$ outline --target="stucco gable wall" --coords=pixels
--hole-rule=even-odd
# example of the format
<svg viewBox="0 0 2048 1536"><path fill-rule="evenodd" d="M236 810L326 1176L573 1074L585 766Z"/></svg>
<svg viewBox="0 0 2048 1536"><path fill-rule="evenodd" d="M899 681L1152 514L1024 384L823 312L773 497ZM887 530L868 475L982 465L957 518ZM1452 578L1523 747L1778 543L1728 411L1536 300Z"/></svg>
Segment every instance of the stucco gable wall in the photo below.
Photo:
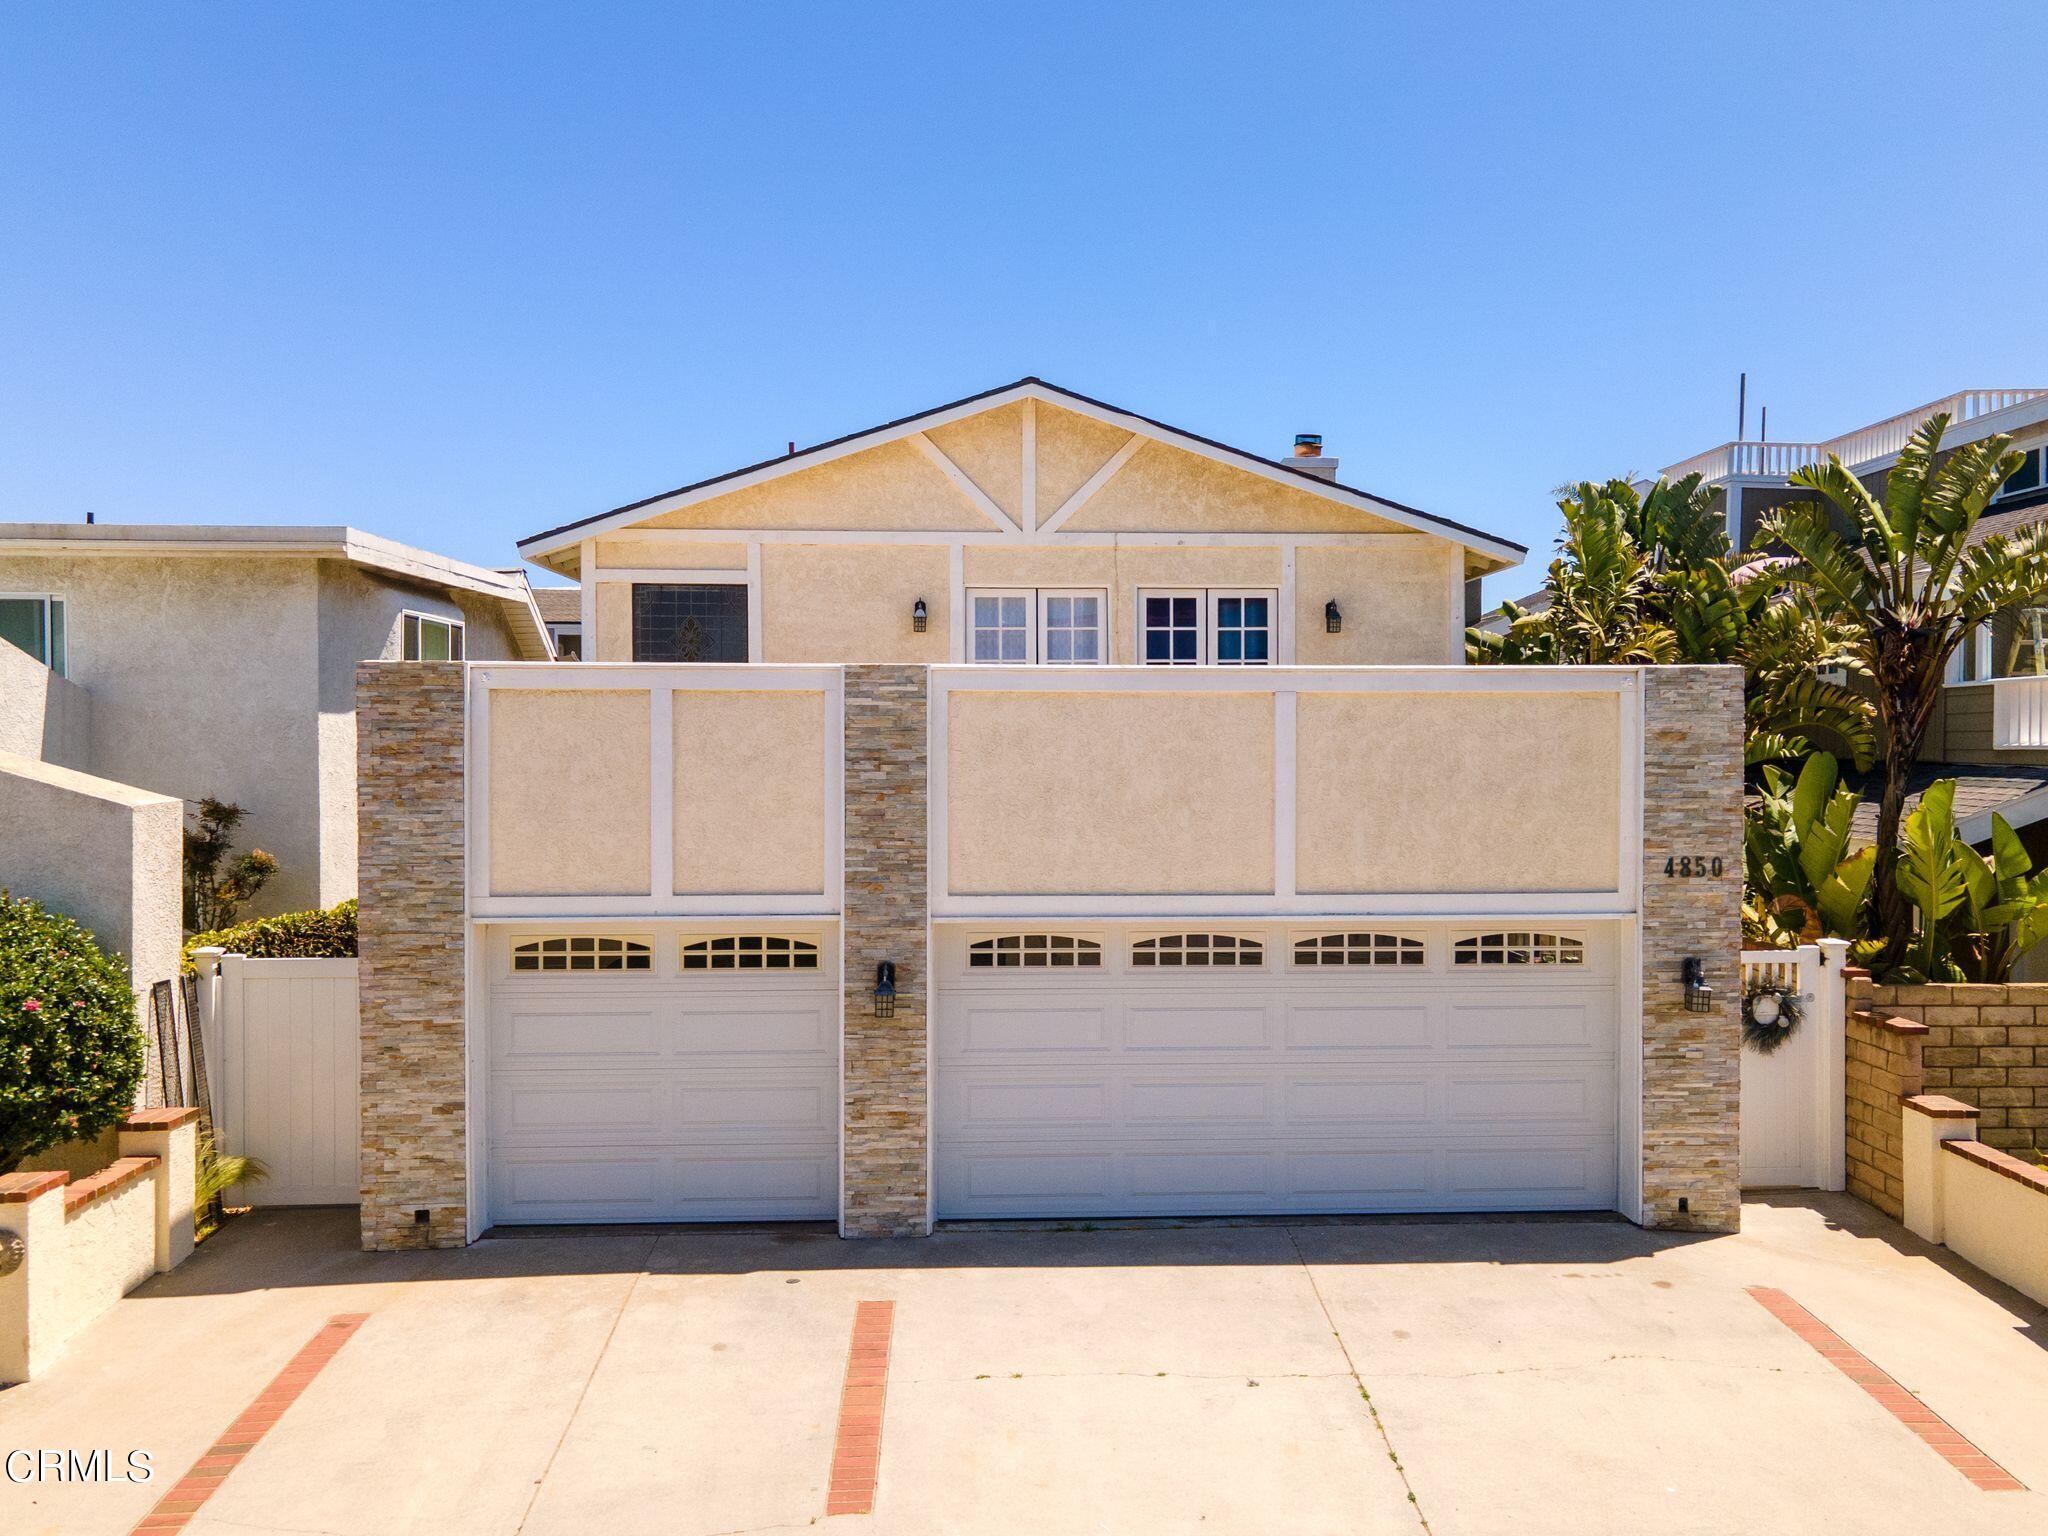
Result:
<svg viewBox="0 0 2048 1536"><path fill-rule="evenodd" d="M651 517L632 526L638 528L705 528L832 530L987 531L992 525L937 468L908 442L897 441Z"/></svg>
<svg viewBox="0 0 2048 1536"><path fill-rule="evenodd" d="M1160 442L1150 440L1064 525L1075 532L1339 532L1398 533L1410 531L1397 524L1336 503L1308 490L1299 490Z"/></svg>
<svg viewBox="0 0 2048 1536"><path fill-rule="evenodd" d="M1022 522L1022 432L1024 405L1016 403L929 430L929 439L1012 519Z"/></svg>

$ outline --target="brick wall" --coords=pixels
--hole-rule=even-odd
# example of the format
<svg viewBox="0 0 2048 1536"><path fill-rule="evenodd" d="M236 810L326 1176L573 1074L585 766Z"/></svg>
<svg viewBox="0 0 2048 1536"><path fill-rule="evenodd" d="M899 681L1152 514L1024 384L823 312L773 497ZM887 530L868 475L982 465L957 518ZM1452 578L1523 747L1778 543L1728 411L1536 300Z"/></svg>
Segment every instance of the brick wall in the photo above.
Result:
<svg viewBox="0 0 2048 1536"><path fill-rule="evenodd" d="M1733 1232L1740 1221L1739 1099L1740 1095L1740 892L1742 873L1742 674L1731 667L1648 668L1644 674L1643 859L1642 873L1643 1217L1645 1226ZM1687 1011L1681 977L1683 961L1699 957L1715 1000L1709 1013ZM1723 860L1720 877L1667 877L1663 866L1673 856Z"/></svg>
<svg viewBox="0 0 2048 1536"><path fill-rule="evenodd" d="M856 1237L920 1235L928 1230L927 1205L927 668L914 665L852 665L845 668L844 1084L842 1232ZM898 991L894 1017L877 1019L872 995L877 961L893 961Z"/></svg>
<svg viewBox="0 0 2048 1536"><path fill-rule="evenodd" d="M1845 1183L1847 1190L1895 1219L1903 1216L1904 1182L1904 1133L1901 1099L1923 1092L1921 1058L1924 1026L1890 1006L1887 998L1898 989L1873 987L1866 973L1847 970Z"/></svg>
<svg viewBox="0 0 2048 1536"><path fill-rule="evenodd" d="M1926 1024L1921 1060L1924 1091L1963 1099L1979 1108L1979 1140L2000 1149L2022 1153L2048 1147L2048 983L2002 985L1946 985L1873 987L1871 1008Z"/></svg>
<svg viewBox="0 0 2048 1536"><path fill-rule="evenodd" d="M359 946L362 1242L366 1249L461 1246L467 1240L466 1091L464 1023L464 668L457 663L362 663L357 672Z"/></svg>

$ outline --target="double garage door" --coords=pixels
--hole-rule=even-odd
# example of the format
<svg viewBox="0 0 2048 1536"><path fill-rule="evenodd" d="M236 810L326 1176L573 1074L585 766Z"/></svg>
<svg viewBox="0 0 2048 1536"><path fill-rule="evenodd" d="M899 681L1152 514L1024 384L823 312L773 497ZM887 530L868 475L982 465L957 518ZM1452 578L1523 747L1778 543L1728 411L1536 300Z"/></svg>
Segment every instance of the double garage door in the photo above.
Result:
<svg viewBox="0 0 2048 1536"><path fill-rule="evenodd" d="M1319 926L1201 921L1174 927L1123 924L941 925L936 934L932 1065L934 1210L939 1219L1342 1211L1608 1209L1616 1204L1618 1149L1615 932L1604 924ZM831 1219L838 1211L839 1044L836 935L830 929L770 932L552 932L492 929L486 1101L490 1205L495 1222Z"/></svg>
<svg viewBox="0 0 2048 1536"><path fill-rule="evenodd" d="M935 1179L938 1216L959 1218L1225 1213L1613 1209L1618 1160L1614 935L1610 925L1365 927L1209 923L1170 928L1076 925L1054 930L942 929L935 1050Z"/></svg>

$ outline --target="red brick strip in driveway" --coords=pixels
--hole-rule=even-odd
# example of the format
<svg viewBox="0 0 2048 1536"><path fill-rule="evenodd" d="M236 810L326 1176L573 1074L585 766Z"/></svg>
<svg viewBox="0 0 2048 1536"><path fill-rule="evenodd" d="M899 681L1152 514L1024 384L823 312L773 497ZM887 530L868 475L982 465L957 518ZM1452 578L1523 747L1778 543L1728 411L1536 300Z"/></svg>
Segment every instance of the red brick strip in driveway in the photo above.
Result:
<svg viewBox="0 0 2048 1536"><path fill-rule="evenodd" d="M368 1314L340 1314L331 1319L296 1355L134 1529L134 1536L181 1530L260 1439L273 1427L306 1387L366 1320Z"/></svg>
<svg viewBox="0 0 2048 1536"><path fill-rule="evenodd" d="M893 1301L862 1301L857 1306L839 1413L826 1512L826 1516L871 1513L879 1467L880 1442L893 1321Z"/></svg>
<svg viewBox="0 0 2048 1536"><path fill-rule="evenodd" d="M1773 1315L1863 1389L1979 1489L1985 1491L2024 1491L2025 1486L1922 1402L1780 1289L1753 1285L1748 1292Z"/></svg>

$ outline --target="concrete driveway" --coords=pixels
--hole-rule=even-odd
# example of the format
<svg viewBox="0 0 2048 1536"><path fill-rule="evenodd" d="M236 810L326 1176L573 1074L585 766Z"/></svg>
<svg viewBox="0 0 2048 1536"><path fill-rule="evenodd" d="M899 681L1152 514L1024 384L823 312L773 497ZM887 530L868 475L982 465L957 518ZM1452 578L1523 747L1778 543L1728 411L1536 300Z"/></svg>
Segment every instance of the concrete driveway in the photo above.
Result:
<svg viewBox="0 0 2048 1536"><path fill-rule="evenodd" d="M1963 1471L1994 1464L2031 1489L2048 1489L2048 1325L2039 1309L1844 1197L1752 1204L1739 1238L1670 1238L1607 1221L1374 1222L1084 1231L952 1231L925 1242L847 1243L817 1231L607 1232L493 1238L460 1253L372 1256L355 1251L352 1212L282 1212L243 1217L181 1269L128 1297L42 1380L0 1393L0 1449L148 1450L151 1483L0 1482L0 1532L86 1535L133 1530L197 1463L178 1508L146 1527L209 1533L514 1533L565 1536L781 1531L1338 1533L1895 1531L1961 1533L2048 1529L2048 1494L1982 1491ZM359 1328L323 1333L331 1318L359 1315Z"/></svg>

